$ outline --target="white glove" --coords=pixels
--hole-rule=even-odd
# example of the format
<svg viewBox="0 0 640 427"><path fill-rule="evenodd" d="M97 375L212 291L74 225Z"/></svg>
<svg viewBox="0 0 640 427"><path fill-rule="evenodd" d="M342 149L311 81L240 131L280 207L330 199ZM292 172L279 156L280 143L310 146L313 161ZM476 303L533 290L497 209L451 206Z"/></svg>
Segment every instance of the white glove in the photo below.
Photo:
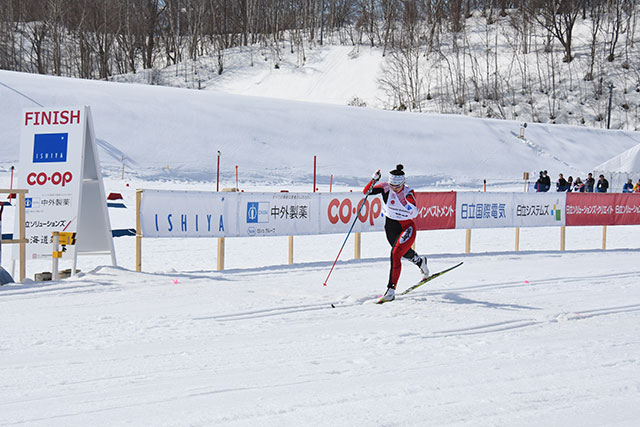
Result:
<svg viewBox="0 0 640 427"><path fill-rule="evenodd" d="M380 170L379 170L375 172L372 177L372 181L375 183L379 181L381 179L381 175Z"/></svg>

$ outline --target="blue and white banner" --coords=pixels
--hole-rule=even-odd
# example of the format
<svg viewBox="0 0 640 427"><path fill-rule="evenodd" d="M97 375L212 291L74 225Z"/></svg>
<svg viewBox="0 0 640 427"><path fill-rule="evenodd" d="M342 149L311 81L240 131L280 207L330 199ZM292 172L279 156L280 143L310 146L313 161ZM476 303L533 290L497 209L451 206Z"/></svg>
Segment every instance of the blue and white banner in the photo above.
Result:
<svg viewBox="0 0 640 427"><path fill-rule="evenodd" d="M456 228L460 229L481 228L512 227L513 223L514 202L512 193L495 193L473 192L458 192L456 199Z"/></svg>
<svg viewBox="0 0 640 427"><path fill-rule="evenodd" d="M318 218L319 214L319 199L317 193L299 193L282 192L278 193L239 193L239 205L238 210L239 226L237 236L287 236L320 234Z"/></svg>
<svg viewBox="0 0 640 427"><path fill-rule="evenodd" d="M384 219L381 214L381 201L379 197L371 197L363 204L364 196L358 193L266 193L198 192L151 190L143 190L140 215L143 237L241 237L286 236L326 234L347 232L355 220L353 232L383 230Z"/></svg>
<svg viewBox="0 0 640 427"><path fill-rule="evenodd" d="M143 236L148 237L222 237L236 235L237 223L237 193L171 191L159 190L145 190L142 197L140 214L141 218Z"/></svg>
<svg viewBox="0 0 640 427"><path fill-rule="evenodd" d="M565 226L565 217L566 193L559 192L547 193L504 193L482 192L458 192L456 202L456 228L461 229L484 228L517 227Z"/></svg>
<svg viewBox="0 0 640 427"><path fill-rule="evenodd" d="M513 193L514 197L514 207L515 211L513 226L518 227L558 226L564 226L566 222L566 192L548 192L546 193Z"/></svg>

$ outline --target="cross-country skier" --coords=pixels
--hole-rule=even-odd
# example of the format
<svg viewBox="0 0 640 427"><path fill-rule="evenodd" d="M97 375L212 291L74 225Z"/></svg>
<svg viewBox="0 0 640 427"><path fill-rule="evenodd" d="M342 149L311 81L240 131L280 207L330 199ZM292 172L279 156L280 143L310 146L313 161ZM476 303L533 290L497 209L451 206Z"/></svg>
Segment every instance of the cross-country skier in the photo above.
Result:
<svg viewBox="0 0 640 427"><path fill-rule="evenodd" d="M370 182L363 190L363 194L382 194L383 202L382 212L385 217L385 230L387 239L392 248L390 257L391 265L387 290L381 301L392 301L395 297L395 291L401 271L401 258L406 258L418 266L425 277L429 275L426 256L419 256L411 247L416 239L416 226L413 219L418 215L418 211L414 191L405 185L405 174L403 170L403 165L399 164L390 172L388 183L377 183L381 177L380 171L375 172Z"/></svg>

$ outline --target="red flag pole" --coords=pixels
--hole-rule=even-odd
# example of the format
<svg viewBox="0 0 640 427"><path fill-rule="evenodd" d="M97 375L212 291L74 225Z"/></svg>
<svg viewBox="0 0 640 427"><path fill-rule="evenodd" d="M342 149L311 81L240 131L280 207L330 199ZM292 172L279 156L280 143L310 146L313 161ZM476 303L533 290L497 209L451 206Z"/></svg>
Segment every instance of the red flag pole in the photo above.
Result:
<svg viewBox="0 0 640 427"><path fill-rule="evenodd" d="M216 191L219 191L219 178L220 160L221 153L219 150L217 153L217 165L216 184Z"/></svg>

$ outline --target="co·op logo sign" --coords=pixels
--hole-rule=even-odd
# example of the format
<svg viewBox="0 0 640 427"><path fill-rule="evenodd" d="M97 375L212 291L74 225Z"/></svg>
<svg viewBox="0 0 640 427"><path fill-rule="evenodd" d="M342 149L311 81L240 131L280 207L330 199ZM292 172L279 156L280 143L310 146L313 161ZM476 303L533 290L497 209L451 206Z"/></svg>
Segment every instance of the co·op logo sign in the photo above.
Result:
<svg viewBox="0 0 640 427"><path fill-rule="evenodd" d="M46 183L50 183L54 185L60 185L63 187L72 180L72 173L68 171L63 173L59 172L55 172L50 175L44 172L37 173L33 172L27 176L27 181L28 185L45 185Z"/></svg>
<svg viewBox="0 0 640 427"><path fill-rule="evenodd" d="M382 208L381 200L377 198L371 201L365 200L363 205L361 200L355 207L349 198L340 201L339 199L334 199L329 203L328 210L328 219L332 224L336 224L340 221L346 224L351 222L352 216L356 215L361 206L363 206L357 218L363 223L369 222L373 227L374 221L380 215Z"/></svg>

